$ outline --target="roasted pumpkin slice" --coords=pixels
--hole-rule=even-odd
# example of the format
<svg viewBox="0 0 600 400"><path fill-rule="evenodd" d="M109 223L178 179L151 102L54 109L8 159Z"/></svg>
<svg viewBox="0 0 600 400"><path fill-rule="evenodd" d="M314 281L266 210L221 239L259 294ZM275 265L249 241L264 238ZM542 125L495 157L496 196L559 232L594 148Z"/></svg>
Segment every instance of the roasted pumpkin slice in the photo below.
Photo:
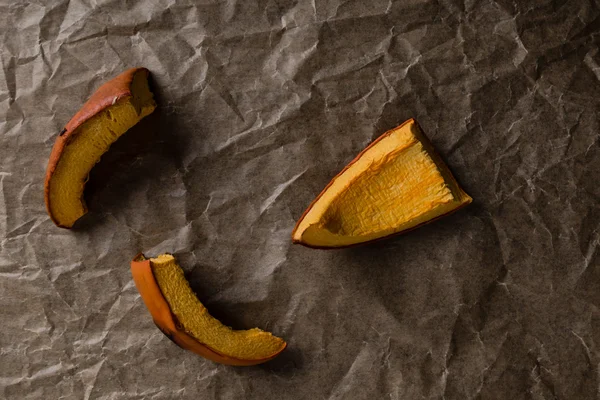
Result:
<svg viewBox="0 0 600 400"><path fill-rule="evenodd" d="M180 267L172 255L165 254L148 260L142 254L131 262L132 275L137 288L156 325L168 337L179 346L218 363L241 366L255 365L271 360L285 349L286 342L268 332L255 328L248 330L234 330L212 317L193 292Z"/></svg>
<svg viewBox="0 0 600 400"><path fill-rule="evenodd" d="M312 203L299 220L292 234L293 242L316 248L337 248L365 243L410 230L456 210L470 203L473 199L462 190L448 168L436 152L415 121L411 119L384 134L363 151L334 178Z"/></svg>
<svg viewBox="0 0 600 400"><path fill-rule="evenodd" d="M148 84L148 70L144 68L134 68L128 70L101 86L66 125L55 141L48 164L45 181L45 202L48 213L53 222L60 227L71 228L76 221L88 211L83 198L84 187L91 169L115 141L129 129L154 110L156 106Z"/></svg>

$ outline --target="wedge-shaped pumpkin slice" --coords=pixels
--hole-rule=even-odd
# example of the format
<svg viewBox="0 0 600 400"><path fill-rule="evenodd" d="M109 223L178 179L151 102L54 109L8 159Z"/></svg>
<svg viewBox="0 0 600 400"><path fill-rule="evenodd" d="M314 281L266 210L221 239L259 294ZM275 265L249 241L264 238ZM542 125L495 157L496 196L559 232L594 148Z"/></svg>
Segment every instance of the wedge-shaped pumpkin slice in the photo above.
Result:
<svg viewBox="0 0 600 400"><path fill-rule="evenodd" d="M268 332L255 328L248 330L235 330L224 325L218 320L211 316L192 290L181 269L172 255L165 254L148 260L141 254L131 262L132 275L137 288L156 325L168 337L179 346L218 363L241 366L255 365L271 360L285 349L286 342Z"/></svg>
<svg viewBox="0 0 600 400"><path fill-rule="evenodd" d="M333 179L303 214L292 233L293 242L316 248L339 248L368 242L410 230L469 204L473 200L460 187L445 164L435 151L415 121L411 119L384 134L364 150Z"/></svg>
<svg viewBox="0 0 600 400"><path fill-rule="evenodd" d="M101 86L67 124L56 140L50 156L45 179L45 201L47 210L53 222L60 227L71 228L76 220L88 212L83 197L84 187L91 169L115 141L129 129L154 110L156 106L148 84L148 70L144 68L134 68L128 70Z"/></svg>

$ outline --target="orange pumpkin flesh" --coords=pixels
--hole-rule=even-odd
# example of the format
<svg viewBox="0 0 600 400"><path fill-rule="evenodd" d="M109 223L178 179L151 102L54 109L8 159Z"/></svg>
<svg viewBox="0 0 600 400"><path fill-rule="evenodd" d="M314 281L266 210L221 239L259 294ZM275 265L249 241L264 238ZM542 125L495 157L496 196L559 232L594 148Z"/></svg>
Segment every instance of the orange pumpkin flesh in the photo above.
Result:
<svg viewBox="0 0 600 400"><path fill-rule="evenodd" d="M464 207L472 201L471 197L462 190L443 161L438 155L415 121L411 119L384 134L364 150L335 177L311 204L298 221L292 233L292 242L315 248L340 248L362 244L411 230Z"/></svg>
<svg viewBox="0 0 600 400"><path fill-rule="evenodd" d="M144 68L134 68L128 70L101 86L66 125L55 141L47 167L44 192L47 211L53 222L59 227L71 228L76 221L88 211L83 198L84 187L91 169L116 140L144 117L153 112L156 106L148 85L148 70Z"/></svg>
<svg viewBox="0 0 600 400"><path fill-rule="evenodd" d="M263 363L274 358L285 349L286 344L283 340L268 333L256 329L245 331L235 331L222 325L209 315L196 298L196 310L187 309L177 317L172 310L172 306L181 311L182 307L189 307L182 298L195 296L187 284L183 285L174 292L167 288L170 298L165 297L153 272L153 268L161 268L161 257L154 259L146 259L143 255L139 255L131 262L131 272L137 288L157 327L170 339L180 347L193 352L212 361L228 365L241 366L248 366ZM191 324L189 315L194 312L200 314L204 313L207 331L216 328L221 337L208 336L221 348L212 348L199 340L186 330L186 326ZM177 278L173 279L166 276L162 284L171 285L176 284ZM184 274L175 270L175 274ZM265 348L270 349L266 355ZM197 326L195 332L198 332Z"/></svg>

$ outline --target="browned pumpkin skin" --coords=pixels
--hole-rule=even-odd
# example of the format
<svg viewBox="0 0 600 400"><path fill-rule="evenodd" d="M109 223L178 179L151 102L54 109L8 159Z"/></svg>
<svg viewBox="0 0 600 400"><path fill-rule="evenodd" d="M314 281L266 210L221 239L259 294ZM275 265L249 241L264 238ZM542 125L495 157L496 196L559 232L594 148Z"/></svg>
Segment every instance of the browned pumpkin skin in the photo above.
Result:
<svg viewBox="0 0 600 400"><path fill-rule="evenodd" d="M65 126L57 138L51 152L46 172L44 188L44 197L47 211L51 219L57 226L68 229L70 228L57 221L51 211L50 204L50 196L51 178L56 168L65 147L73 137L74 132L85 122L115 103L125 97L132 96L131 90L131 86L135 73L142 72L148 76L149 72L146 68L140 67L136 67L125 71L116 77L100 86L96 91L82 107Z"/></svg>
<svg viewBox="0 0 600 400"><path fill-rule="evenodd" d="M312 208L339 176L340 176L366 153L370 148L374 146L388 135L407 124L414 123L417 129L422 132L420 125L414 118L410 118L397 127L386 132L379 137L364 149L337 174L331 180L327 185L310 204L298 220L292 232L292 243L301 245L312 249L327 250L333 250L351 248L377 242L409 232L454 213L467 206L470 202L461 205L449 212L405 230L401 231L376 239L348 245L332 247L326 246L314 246L294 239L294 235L304 217L309 213ZM436 152L432 153L436 157L441 158ZM428 140L427 136L423 135L424 140ZM436 150L431 146L432 151Z"/></svg>
<svg viewBox="0 0 600 400"><path fill-rule="evenodd" d="M146 259L141 253L131 263L131 270L134 282L144 302L152 317L155 324L169 339L182 348L193 352L205 358L218 363L235 366L250 366L260 364L268 361L274 358L284 350L286 345L279 352L268 358L252 360L244 360L235 358L221 354L196 340L196 339L179 328L166 300L162 294L152 272L151 261Z"/></svg>

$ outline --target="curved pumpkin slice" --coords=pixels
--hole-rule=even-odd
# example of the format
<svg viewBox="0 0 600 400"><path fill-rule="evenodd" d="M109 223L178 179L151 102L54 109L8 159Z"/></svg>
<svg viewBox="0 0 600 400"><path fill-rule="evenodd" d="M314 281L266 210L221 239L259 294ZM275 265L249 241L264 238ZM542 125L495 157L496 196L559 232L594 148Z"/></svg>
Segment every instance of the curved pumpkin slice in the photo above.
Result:
<svg viewBox="0 0 600 400"><path fill-rule="evenodd" d="M458 209L470 203L473 199L462 190L443 161L437 154L414 120L410 119L398 127L385 133L362 152L333 179L303 214L292 233L293 242L316 248L338 248L364 243L407 231Z"/></svg>
<svg viewBox="0 0 600 400"><path fill-rule="evenodd" d="M207 310L197 298L190 287L181 268L177 264L172 255L164 255L148 260L142 254L132 261L131 268L134 281L142 298L159 329L174 342L181 347L216 362L229 365L246 366L259 364L271 360L285 349L286 343L281 339L257 328L246 330L234 330L224 325L209 314Z"/></svg>
<svg viewBox="0 0 600 400"><path fill-rule="evenodd" d="M60 227L69 228L88 211L83 198L84 187L91 169L115 141L129 129L154 110L156 106L148 85L148 70L144 68L134 68L128 70L100 87L67 124L56 140L50 156L45 179L45 201L47 210L53 222Z"/></svg>

